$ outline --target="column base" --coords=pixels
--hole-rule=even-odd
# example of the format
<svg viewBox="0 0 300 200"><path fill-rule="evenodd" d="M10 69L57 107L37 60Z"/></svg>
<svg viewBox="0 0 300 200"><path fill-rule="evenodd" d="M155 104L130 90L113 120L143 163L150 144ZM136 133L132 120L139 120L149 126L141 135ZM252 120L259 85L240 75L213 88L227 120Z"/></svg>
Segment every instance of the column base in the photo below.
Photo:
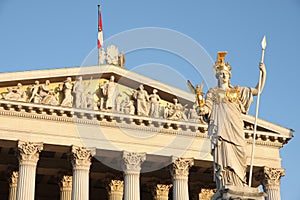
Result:
<svg viewBox="0 0 300 200"><path fill-rule="evenodd" d="M266 195L264 192L260 192L259 188L246 187L230 186L225 186L219 190L212 196L211 200L254 200L264 200Z"/></svg>

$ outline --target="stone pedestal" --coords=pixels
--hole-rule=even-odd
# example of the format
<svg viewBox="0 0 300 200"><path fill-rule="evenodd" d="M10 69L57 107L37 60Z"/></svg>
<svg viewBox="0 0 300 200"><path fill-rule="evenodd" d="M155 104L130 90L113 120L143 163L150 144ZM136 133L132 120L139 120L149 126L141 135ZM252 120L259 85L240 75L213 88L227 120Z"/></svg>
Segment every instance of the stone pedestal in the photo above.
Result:
<svg viewBox="0 0 300 200"><path fill-rule="evenodd" d="M14 172L13 171L9 180L9 200L16 200L17 193L18 173L19 172L15 171Z"/></svg>
<svg viewBox="0 0 300 200"><path fill-rule="evenodd" d="M91 150L89 150L84 147L82 147L72 146L72 158L71 162L73 167L72 196L72 200L89 200L89 171L91 163L91 159L92 155Z"/></svg>
<svg viewBox="0 0 300 200"><path fill-rule="evenodd" d="M123 198L124 182L125 181L117 180L111 180L111 181L108 188L109 190L109 200L122 200Z"/></svg>
<svg viewBox="0 0 300 200"><path fill-rule="evenodd" d="M265 193L267 194L266 199L267 200L279 200L281 199L280 194L280 178L285 175L284 169L280 168L274 168L264 167L263 181L263 185Z"/></svg>
<svg viewBox="0 0 300 200"><path fill-rule="evenodd" d="M172 184L167 185L161 184L157 184L155 188L153 194L154 192L154 200L168 200L169 190L172 186Z"/></svg>
<svg viewBox="0 0 300 200"><path fill-rule="evenodd" d="M219 190L212 196L211 200L230 200L234 199L243 200L264 200L265 196L266 195L262 192L260 192L259 188L255 188L244 186L246 187L230 186L225 186Z"/></svg>
<svg viewBox="0 0 300 200"><path fill-rule="evenodd" d="M127 152L123 152L123 162L122 167L124 174L124 200L140 200L140 176L141 164L145 161L146 157L146 153Z"/></svg>
<svg viewBox="0 0 300 200"><path fill-rule="evenodd" d="M39 154L42 150L43 149L43 145L42 143L38 143L26 142L19 141L18 144L18 148L19 170L19 174L17 192L17 199L20 200L34 200L35 189L36 169L37 163L39 158Z"/></svg>
<svg viewBox="0 0 300 200"><path fill-rule="evenodd" d="M171 174L173 178L173 200L187 200L189 199L188 184L188 179L189 169L194 163L193 159L189 158L179 158L175 159L174 157L171 170Z"/></svg>
<svg viewBox="0 0 300 200"><path fill-rule="evenodd" d="M72 198L72 176L63 176L60 182L60 200L71 200Z"/></svg>

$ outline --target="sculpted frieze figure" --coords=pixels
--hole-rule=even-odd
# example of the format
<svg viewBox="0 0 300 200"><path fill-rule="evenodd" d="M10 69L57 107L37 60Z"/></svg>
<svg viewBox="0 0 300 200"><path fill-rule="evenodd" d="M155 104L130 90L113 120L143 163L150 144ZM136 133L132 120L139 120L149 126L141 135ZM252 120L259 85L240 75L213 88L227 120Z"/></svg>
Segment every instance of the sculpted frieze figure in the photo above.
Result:
<svg viewBox="0 0 300 200"><path fill-rule="evenodd" d="M29 102L38 103L42 102L41 101L41 96L39 94L39 87L40 89L39 81L35 81L35 83L31 88L31 96L29 100Z"/></svg>
<svg viewBox="0 0 300 200"><path fill-rule="evenodd" d="M105 108L107 109L111 109L115 110L116 109L117 97L119 94L118 88L117 87L117 83L115 83L115 78L114 76L110 76L110 78L109 82L107 82L102 86L102 90L103 94L106 98Z"/></svg>
<svg viewBox="0 0 300 200"><path fill-rule="evenodd" d="M200 117L197 110L197 104L193 104L192 108L189 109L188 118L189 120L195 122L199 121Z"/></svg>
<svg viewBox="0 0 300 200"><path fill-rule="evenodd" d="M171 104L169 103L168 102L164 108L163 118L166 119L169 117L170 110L171 108Z"/></svg>
<svg viewBox="0 0 300 200"><path fill-rule="evenodd" d="M187 120L187 117L185 113L185 109L187 105L183 106L179 103L177 98L173 98L174 104L170 106L170 108L168 110L168 119L173 120Z"/></svg>
<svg viewBox="0 0 300 200"><path fill-rule="evenodd" d="M40 85L39 94L43 100L47 95L48 95L50 90L51 90L50 85L50 81L48 80L46 80L44 84Z"/></svg>
<svg viewBox="0 0 300 200"><path fill-rule="evenodd" d="M57 105L59 104L58 100L55 95L55 91L54 90L50 88L50 81L48 80L46 80L44 84L40 85L39 89L39 93L38 93L41 99L40 103L50 105Z"/></svg>
<svg viewBox="0 0 300 200"><path fill-rule="evenodd" d="M10 88L12 87L7 88L8 92L4 97L4 99L9 100L23 101L25 102L27 98L27 95L21 83L18 83L16 88Z"/></svg>
<svg viewBox="0 0 300 200"><path fill-rule="evenodd" d="M134 100L128 100L128 102L126 102L125 107L125 113L127 114L134 115L135 113L135 111Z"/></svg>
<svg viewBox="0 0 300 200"><path fill-rule="evenodd" d="M87 99L86 98L87 108L90 109L94 109L94 103L95 105L94 98L94 94L90 91L89 91L86 97Z"/></svg>
<svg viewBox="0 0 300 200"><path fill-rule="evenodd" d="M144 90L144 86L142 85L140 85L138 90L135 90L133 94L134 99L136 99L136 101L137 115L142 116L148 116L149 110L148 106L149 96L146 90Z"/></svg>
<svg viewBox="0 0 300 200"><path fill-rule="evenodd" d="M104 93L107 82L106 80L105 82L101 83L99 83L99 88L95 91L97 92L95 92L98 98L97 107L98 105L99 110L103 110L104 108L105 97L106 95Z"/></svg>
<svg viewBox="0 0 300 200"><path fill-rule="evenodd" d="M61 106L72 107L73 103L72 89L73 87L72 81L71 77L67 77L67 78L62 85L61 83L60 86L60 91L63 91L63 99L62 101Z"/></svg>
<svg viewBox="0 0 300 200"><path fill-rule="evenodd" d="M160 110L160 100L161 100L159 95L156 93L159 92L155 89L153 89L153 94L149 95L150 107L149 115L150 117L159 118Z"/></svg>
<svg viewBox="0 0 300 200"><path fill-rule="evenodd" d="M231 186L246 187L246 142L244 136L244 126L242 116L241 114L246 114L254 96L258 94L258 85L254 88L237 86L233 86L230 84L231 72L231 67L229 63L224 63L226 52L218 52L218 56L214 68L216 77L218 81L217 87L210 89L206 95L205 104L200 107L201 115L205 116L208 122L208 134L211 140L211 150L214 160L214 180L217 186L217 191L221 190L226 186ZM264 86L266 75L265 65L261 62L259 66L262 73L261 86L260 91L262 91Z"/></svg>
<svg viewBox="0 0 300 200"><path fill-rule="evenodd" d="M76 81L73 87L73 91L75 100L74 105L77 108L81 108L86 109L87 107L87 97L86 92L85 94L87 88L89 87L90 83L86 85L83 82L82 76L79 76Z"/></svg>

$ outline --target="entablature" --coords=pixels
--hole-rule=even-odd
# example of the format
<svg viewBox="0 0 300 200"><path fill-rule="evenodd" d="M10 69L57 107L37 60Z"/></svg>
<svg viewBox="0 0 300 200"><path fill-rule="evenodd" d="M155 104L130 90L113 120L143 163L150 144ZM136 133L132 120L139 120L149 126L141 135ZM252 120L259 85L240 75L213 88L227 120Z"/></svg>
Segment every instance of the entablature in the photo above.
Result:
<svg viewBox="0 0 300 200"><path fill-rule="evenodd" d="M132 115L121 113L82 109L63 107L23 102L4 100L0 100L0 115L7 116L12 116L45 120L57 121L61 123L73 123L95 125L99 126L118 127L129 129L142 130L151 133L153 132L162 134L181 135L204 138L208 138L207 133L207 124L193 121L181 121L147 117L135 115ZM283 147L291 139L291 135L284 135L279 133L262 131L257 131L256 140L256 144L266 146ZM248 144L252 144L253 140L253 130L249 127L245 127L244 132Z"/></svg>

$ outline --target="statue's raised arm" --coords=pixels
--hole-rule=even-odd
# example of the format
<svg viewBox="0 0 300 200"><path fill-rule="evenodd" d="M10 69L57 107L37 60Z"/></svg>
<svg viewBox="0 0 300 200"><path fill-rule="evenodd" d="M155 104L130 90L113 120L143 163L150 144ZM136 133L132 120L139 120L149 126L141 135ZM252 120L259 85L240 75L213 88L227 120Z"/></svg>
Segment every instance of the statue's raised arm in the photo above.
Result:
<svg viewBox="0 0 300 200"><path fill-rule="evenodd" d="M259 68L261 71L261 83L259 83L261 84L257 83L256 87L251 89L252 91L253 96L257 96L258 94L258 90L259 84L260 86L260 93L262 92L265 84L266 78L266 68L264 63L262 62L259 63Z"/></svg>

